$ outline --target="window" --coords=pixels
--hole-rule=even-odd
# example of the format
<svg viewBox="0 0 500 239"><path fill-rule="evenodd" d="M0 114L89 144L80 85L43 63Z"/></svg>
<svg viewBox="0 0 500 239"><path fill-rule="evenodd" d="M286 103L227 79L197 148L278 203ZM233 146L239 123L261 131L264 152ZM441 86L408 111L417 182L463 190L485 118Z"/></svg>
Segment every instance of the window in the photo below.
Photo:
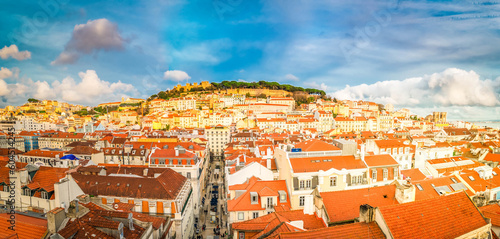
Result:
<svg viewBox="0 0 500 239"><path fill-rule="evenodd" d="M178 165L182 165L182 159L178 159Z"/></svg>
<svg viewBox="0 0 500 239"><path fill-rule="evenodd" d="M280 197L280 202L282 203L287 201L286 198L286 192L282 191L279 191Z"/></svg>
<svg viewBox="0 0 500 239"><path fill-rule="evenodd" d="M358 183L360 183L361 185L362 181L362 176L358 176Z"/></svg>
<svg viewBox="0 0 500 239"><path fill-rule="evenodd" d="M311 188L311 180L306 180L306 188Z"/></svg>
<svg viewBox="0 0 500 239"><path fill-rule="evenodd" d="M186 178L191 179L191 173L189 172L186 173Z"/></svg>
<svg viewBox="0 0 500 239"><path fill-rule="evenodd" d="M457 182L455 178L451 178L451 179L454 183L458 183Z"/></svg>
<svg viewBox="0 0 500 239"><path fill-rule="evenodd" d="M42 199L49 199L48 194L47 192L43 191L42 190L41 195Z"/></svg>
<svg viewBox="0 0 500 239"><path fill-rule="evenodd" d="M24 191L24 195L27 196L31 196L31 190L29 188L25 188Z"/></svg>
<svg viewBox="0 0 500 239"><path fill-rule="evenodd" d="M299 199L299 206L304 206L305 204L305 196L300 196Z"/></svg>
<svg viewBox="0 0 500 239"><path fill-rule="evenodd" d="M383 171L383 179L386 180L388 179L388 171L389 170L385 169Z"/></svg>
<svg viewBox="0 0 500 239"><path fill-rule="evenodd" d="M259 213L257 212L253 212L253 217L254 219L259 217Z"/></svg>
<svg viewBox="0 0 500 239"><path fill-rule="evenodd" d="M491 173L495 176L497 176L497 173L494 171Z"/></svg>
<svg viewBox="0 0 500 239"><path fill-rule="evenodd" d="M273 198L272 197L268 197L267 200L267 208L273 208Z"/></svg>
<svg viewBox="0 0 500 239"><path fill-rule="evenodd" d="M239 212L238 215L238 220L244 220L244 213L243 212Z"/></svg>
<svg viewBox="0 0 500 239"><path fill-rule="evenodd" d="M256 192L250 192L251 199L251 203L253 204L257 204L258 202L258 196Z"/></svg>
<svg viewBox="0 0 500 239"><path fill-rule="evenodd" d="M160 165L164 165L165 163L165 159L159 159L159 163Z"/></svg>
<svg viewBox="0 0 500 239"><path fill-rule="evenodd" d="M472 176L468 176L468 177L471 181L475 181L475 178Z"/></svg>
<svg viewBox="0 0 500 239"><path fill-rule="evenodd" d="M301 180L299 184L299 188L302 189L304 189L304 180Z"/></svg>
<svg viewBox="0 0 500 239"><path fill-rule="evenodd" d="M173 165L173 159L169 159L169 165Z"/></svg>
<svg viewBox="0 0 500 239"><path fill-rule="evenodd" d="M377 171L378 170L374 169L372 171L372 179L376 180L377 178Z"/></svg>
<svg viewBox="0 0 500 239"><path fill-rule="evenodd" d="M336 186L337 178L335 175L334 177L330 177L330 186Z"/></svg>
<svg viewBox="0 0 500 239"><path fill-rule="evenodd" d="M357 184L357 177L356 176L352 176L351 179L351 184Z"/></svg>
<svg viewBox="0 0 500 239"><path fill-rule="evenodd" d="M396 166L394 169L394 179L398 178L398 169Z"/></svg>

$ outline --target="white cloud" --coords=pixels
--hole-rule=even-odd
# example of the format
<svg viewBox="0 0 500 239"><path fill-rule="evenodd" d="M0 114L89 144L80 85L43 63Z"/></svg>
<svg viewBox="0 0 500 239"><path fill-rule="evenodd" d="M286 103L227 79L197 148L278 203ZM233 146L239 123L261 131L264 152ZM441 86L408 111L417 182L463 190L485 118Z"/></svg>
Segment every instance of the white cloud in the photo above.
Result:
<svg viewBox="0 0 500 239"><path fill-rule="evenodd" d="M287 74L286 76L285 74L285 78L286 80L295 81L299 81L299 78L296 76L292 74Z"/></svg>
<svg viewBox="0 0 500 239"><path fill-rule="evenodd" d="M306 87L319 89L325 91L329 88L328 87L325 83L318 84L317 82L306 82L305 85Z"/></svg>
<svg viewBox="0 0 500 239"><path fill-rule="evenodd" d="M23 51L19 51L18 47L16 45L12 44L10 47L5 46L1 49L0 50L0 58L4 59L4 60L9 58L10 57L11 57L19 61L29 59L31 58L31 52L27 51L28 50Z"/></svg>
<svg viewBox="0 0 500 239"><path fill-rule="evenodd" d="M453 68L449 68L442 72L403 80L381 81L369 85L365 84L354 86L347 85L344 89L331 93L335 97L339 99L360 99L374 101L380 103L390 103L401 106L418 106L423 107L435 105L444 106L496 106L500 105L499 96L500 78L493 80L482 80L476 72Z"/></svg>
<svg viewBox="0 0 500 239"><path fill-rule="evenodd" d="M49 99L61 100L66 102L82 104L95 105L103 102L116 101L122 97L134 96L138 94L137 90L130 84L122 83L121 81L115 82L109 82L100 79L94 70L88 70L85 72L79 72L80 81L75 81L72 77L67 77L60 81L55 81L51 84L45 81L38 81L34 82L30 79L20 79L14 84L8 84L4 81L0 79L0 95L5 103L10 104L20 104L28 98Z"/></svg>
<svg viewBox="0 0 500 239"><path fill-rule="evenodd" d="M166 71L163 78L169 80L176 81L178 82L191 79L191 78L186 72L178 70L173 70L169 71Z"/></svg>
<svg viewBox="0 0 500 239"><path fill-rule="evenodd" d="M101 50L107 51L114 50L122 50L126 41L120 34L117 25L104 18L100 19L90 20L85 24L80 24L75 26L70 41L66 44L65 49L58 57L58 58L51 63L52 65L67 64L71 64L77 61L80 55L85 54L89 54Z"/></svg>
<svg viewBox="0 0 500 239"><path fill-rule="evenodd" d="M237 82L243 82L248 83L246 80L242 79L238 79Z"/></svg>
<svg viewBox="0 0 500 239"><path fill-rule="evenodd" d="M10 77L14 74L13 73L10 69L2 67L0 69L0 79L5 79Z"/></svg>

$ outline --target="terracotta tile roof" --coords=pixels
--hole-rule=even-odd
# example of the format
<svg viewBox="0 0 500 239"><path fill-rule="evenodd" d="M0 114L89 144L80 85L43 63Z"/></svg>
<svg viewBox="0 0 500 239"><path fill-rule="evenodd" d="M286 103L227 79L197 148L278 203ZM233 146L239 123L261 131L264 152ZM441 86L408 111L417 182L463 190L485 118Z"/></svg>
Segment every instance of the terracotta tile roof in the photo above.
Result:
<svg viewBox="0 0 500 239"><path fill-rule="evenodd" d="M471 170L469 171L463 172L458 175L461 178L477 193L478 192L483 192L487 190L485 189L489 189L493 188L500 185L496 185L493 187L492 186L491 182L485 181L487 180L482 179L476 171Z"/></svg>
<svg viewBox="0 0 500 239"><path fill-rule="evenodd" d="M42 238L45 233L46 233L47 229L47 219L41 219L23 215L17 213L16 216L15 231L7 229L12 225L6 220L10 219L10 214L4 213L0 213L0 238L4 239L5 238L28 239L37 238Z"/></svg>
<svg viewBox="0 0 500 239"><path fill-rule="evenodd" d="M43 189L48 192L50 192L54 191L54 184L60 181L60 179L64 178L66 175L67 168L57 168L41 166L35 174L33 178L30 183L26 186L33 190L34 189ZM37 195L36 193L35 196Z"/></svg>
<svg viewBox="0 0 500 239"><path fill-rule="evenodd" d="M442 187L446 188L450 192L456 192L451 186L452 184L461 183L461 181L455 176L447 176L443 177L418 181L411 181L412 184L416 186L415 195L415 199L416 201L434 198L435 197L442 196L436 191L435 187ZM473 195L474 193L468 189L464 190L470 195ZM458 191L462 191L460 188ZM464 186L466 185L461 184Z"/></svg>
<svg viewBox="0 0 500 239"><path fill-rule="evenodd" d="M387 154L380 154L382 155L365 156L365 160L366 164L370 167L385 166L394 165L398 165L398 163L391 155Z"/></svg>
<svg viewBox="0 0 500 239"><path fill-rule="evenodd" d="M495 226L499 227L500 225L500 205L499 205L496 203L488 205L481 207L479 207L480 210L486 218L490 218L491 220L492 225Z"/></svg>
<svg viewBox="0 0 500 239"><path fill-rule="evenodd" d="M306 172L316 172L320 170L326 171L332 168L334 168L338 170L342 170L344 168L348 170L351 169L356 169L367 168L361 159L357 159L352 155L347 155L345 156L330 156L318 157L296 158L291 158L289 159L292 166L293 172L297 173Z"/></svg>
<svg viewBox="0 0 500 239"><path fill-rule="evenodd" d="M260 181L256 181L255 178L248 180L248 185L245 192L237 198L232 200L227 200L227 211L254 211L263 209L261 203L261 197L269 195L273 195L274 196L278 195L278 191L285 191L287 194L287 198L286 202L281 203L278 197L277 205L285 205L290 207L290 199L285 180ZM251 203L251 197L250 192L255 192L259 194L258 203L254 204ZM263 195L259 195L262 191Z"/></svg>
<svg viewBox="0 0 500 239"><path fill-rule="evenodd" d="M308 215L303 213L303 210L295 210L293 211L274 212L254 219L241 222L237 222L232 224L232 229L240 231L248 231L259 232L255 238L263 235L273 230L278 230L278 232L283 232L290 231L290 229L295 229L295 227L291 227L287 226L287 224L285 228L279 228L286 223L290 223L291 221L295 221L302 220L304 224L304 229L309 230L317 229L326 227L321 218L319 218L315 215Z"/></svg>
<svg viewBox="0 0 500 239"><path fill-rule="evenodd" d="M275 238L284 239L293 239L295 238L300 239L304 238L313 239L324 239L322 238L331 239L343 239L341 238L350 239L358 239L367 238L372 239L385 238L384 234L379 227L374 221L370 223L358 223L348 224L336 226L320 229L304 231L305 232L287 232L281 233Z"/></svg>
<svg viewBox="0 0 500 239"><path fill-rule="evenodd" d="M404 144L404 142L403 140L391 139L389 140L376 140L374 141L376 145L380 148L392 148L407 147L411 147L411 145Z"/></svg>
<svg viewBox="0 0 500 239"><path fill-rule="evenodd" d="M90 155L95 154L101 152L91 147L87 146L77 146L72 149L66 152L66 154L75 154L86 155Z"/></svg>
<svg viewBox="0 0 500 239"><path fill-rule="evenodd" d="M166 168L164 172L156 178L143 178L120 176L83 175L78 173L71 174L81 188L86 194L93 195L99 195L123 197L161 199L172 200L176 198L178 193L181 189L187 179L185 177L171 169Z"/></svg>
<svg viewBox="0 0 500 239"><path fill-rule="evenodd" d="M487 161L496 162L500 162L500 154L495 154L489 153L485 156L484 160Z"/></svg>
<svg viewBox="0 0 500 239"><path fill-rule="evenodd" d="M456 238L488 224L467 194L462 192L449 195L426 200L418 201L397 205L381 207L379 209L384 220L394 239L402 238Z"/></svg>
<svg viewBox="0 0 500 239"><path fill-rule="evenodd" d="M361 205L368 204L374 207L399 204L395 197L396 189L396 185L386 185L388 186L383 186L359 189L328 192L321 192L320 194L323 199L323 203L326 209L330 222L338 222L352 220L359 217L359 209Z"/></svg>
<svg viewBox="0 0 500 239"><path fill-rule="evenodd" d="M412 181L418 181L426 179L426 176L417 168L413 168L415 169L411 169L401 170L401 174L403 175L403 179L405 179L408 177L410 177Z"/></svg>
<svg viewBox="0 0 500 239"><path fill-rule="evenodd" d="M36 149L27 152L22 155L23 156L30 156L41 157L54 158L57 156L59 156L59 158L63 157L65 151L52 151L46 150Z"/></svg>
<svg viewBox="0 0 500 239"><path fill-rule="evenodd" d="M306 152L315 151L325 151L340 150L339 148L331 144L329 144L323 141L315 139L311 139L300 143L295 144L295 148L301 148L303 152L304 151Z"/></svg>

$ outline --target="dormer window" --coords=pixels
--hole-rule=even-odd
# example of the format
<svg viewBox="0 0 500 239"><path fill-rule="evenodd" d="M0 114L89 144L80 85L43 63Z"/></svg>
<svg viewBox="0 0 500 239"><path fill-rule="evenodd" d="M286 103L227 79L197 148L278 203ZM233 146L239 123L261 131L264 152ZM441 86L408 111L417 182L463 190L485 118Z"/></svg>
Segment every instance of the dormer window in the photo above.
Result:
<svg viewBox="0 0 500 239"><path fill-rule="evenodd" d="M278 191L279 195L279 196L280 203L284 203L288 200L285 199L287 199L286 192L284 191Z"/></svg>
<svg viewBox="0 0 500 239"><path fill-rule="evenodd" d="M43 191L42 190L41 195L42 199L49 199L48 194L47 192Z"/></svg>
<svg viewBox="0 0 500 239"><path fill-rule="evenodd" d="M258 202L258 196L257 192L250 192L251 202L251 204L257 204Z"/></svg>
<svg viewBox="0 0 500 239"><path fill-rule="evenodd" d="M141 144L140 149L143 149L144 147L144 145L142 145Z"/></svg>
<svg viewBox="0 0 500 239"><path fill-rule="evenodd" d="M472 176L468 176L468 177L471 181L475 181L475 178Z"/></svg>
<svg viewBox="0 0 500 239"><path fill-rule="evenodd" d="M451 179L454 183L458 183L457 182L455 178L451 178Z"/></svg>
<svg viewBox="0 0 500 239"><path fill-rule="evenodd" d="M416 184L416 187L421 191L423 191L423 189L421 185L420 184Z"/></svg>

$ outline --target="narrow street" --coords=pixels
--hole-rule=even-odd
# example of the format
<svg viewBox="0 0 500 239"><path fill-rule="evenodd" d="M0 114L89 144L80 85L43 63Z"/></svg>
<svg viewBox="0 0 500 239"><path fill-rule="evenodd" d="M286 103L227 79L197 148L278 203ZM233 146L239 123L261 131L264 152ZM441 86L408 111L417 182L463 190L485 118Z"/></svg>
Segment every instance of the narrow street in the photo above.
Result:
<svg viewBox="0 0 500 239"><path fill-rule="evenodd" d="M223 175L224 171L219 160L213 160L209 165L208 175L209 179L207 185L207 187L202 190L202 199L205 198L202 202L202 206L199 208L200 212L199 234L195 234L197 239L199 235L204 239L227 238L227 236L222 234L229 233L227 229L227 215L226 211L227 209L225 204L226 194L224 191ZM205 226L205 230L201 229Z"/></svg>

